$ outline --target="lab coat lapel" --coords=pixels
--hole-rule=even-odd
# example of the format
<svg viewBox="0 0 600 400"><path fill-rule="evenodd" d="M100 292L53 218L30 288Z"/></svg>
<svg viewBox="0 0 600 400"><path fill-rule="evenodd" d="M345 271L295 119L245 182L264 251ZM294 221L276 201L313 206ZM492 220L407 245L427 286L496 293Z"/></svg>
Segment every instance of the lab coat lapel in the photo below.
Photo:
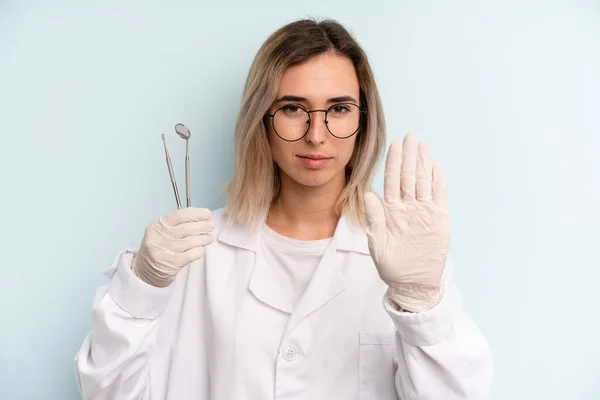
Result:
<svg viewBox="0 0 600 400"><path fill-rule="evenodd" d="M279 285L272 273L263 255L262 251L257 252L257 258L249 283L248 287L255 297L264 303L272 307L291 314L292 310L282 297Z"/></svg>
<svg viewBox="0 0 600 400"><path fill-rule="evenodd" d="M288 333L305 318L322 307L345 290L345 284L340 263L346 258L345 252L357 252L365 254L369 254L365 233L361 228L355 225L346 217L342 215L337 226L333 238L297 306L292 313L287 329Z"/></svg>
<svg viewBox="0 0 600 400"><path fill-rule="evenodd" d="M260 229L255 232L251 232L244 226L238 224L233 226L224 228L219 235L219 240L232 246L252 251L257 254L254 262L248 284L248 288L257 299L269 306L291 314L292 311L283 299L278 290L278 284L275 280L263 255L261 249Z"/></svg>

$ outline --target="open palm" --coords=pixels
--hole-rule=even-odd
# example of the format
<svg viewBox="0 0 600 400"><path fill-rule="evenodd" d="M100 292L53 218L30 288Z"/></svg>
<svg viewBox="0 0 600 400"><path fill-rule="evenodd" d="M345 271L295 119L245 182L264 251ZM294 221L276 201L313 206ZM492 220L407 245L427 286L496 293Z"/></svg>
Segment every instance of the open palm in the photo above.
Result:
<svg viewBox="0 0 600 400"><path fill-rule="evenodd" d="M417 143L416 135L408 134L402 143L397 142L391 143L386 160L383 203L373 192L365 194L365 204L368 226L367 233L370 253L381 277L390 287L389 295L391 299L404 309L411 311L422 311L430 308L439 302L443 291L441 280L449 249L449 218L447 208L447 194L443 168L440 164L432 165L430 149L427 143Z"/></svg>

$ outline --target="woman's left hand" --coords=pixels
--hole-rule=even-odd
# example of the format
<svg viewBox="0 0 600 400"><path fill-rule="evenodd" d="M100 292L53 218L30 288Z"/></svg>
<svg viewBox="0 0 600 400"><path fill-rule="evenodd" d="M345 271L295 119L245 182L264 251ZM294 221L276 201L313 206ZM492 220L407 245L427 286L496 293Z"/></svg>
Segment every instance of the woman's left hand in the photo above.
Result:
<svg viewBox="0 0 600 400"><path fill-rule="evenodd" d="M443 169L440 164L432 165L429 145L425 143L418 143L415 134L407 134L402 142L393 142L389 149L386 162L384 182L384 203L372 192L365 194L365 206L368 226L367 233L370 253L381 278L389 285L388 297L405 311L418 312L426 311L439 303L443 294L442 276L449 249L449 238L450 228L447 207L447 194Z"/></svg>

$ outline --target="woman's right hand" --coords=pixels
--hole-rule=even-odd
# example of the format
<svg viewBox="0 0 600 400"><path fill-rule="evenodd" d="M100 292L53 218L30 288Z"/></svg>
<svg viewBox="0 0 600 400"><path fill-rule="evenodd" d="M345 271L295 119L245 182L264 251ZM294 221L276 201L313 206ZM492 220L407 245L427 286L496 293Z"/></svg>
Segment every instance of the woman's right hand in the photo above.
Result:
<svg viewBox="0 0 600 400"><path fill-rule="evenodd" d="M196 260L200 259L204 254L206 246L213 242L211 213L210 209L189 207L179 209L161 217L147 226L138 254L134 258L132 269L137 276L148 284L158 287L166 287L174 280L178 272L185 266Z"/></svg>

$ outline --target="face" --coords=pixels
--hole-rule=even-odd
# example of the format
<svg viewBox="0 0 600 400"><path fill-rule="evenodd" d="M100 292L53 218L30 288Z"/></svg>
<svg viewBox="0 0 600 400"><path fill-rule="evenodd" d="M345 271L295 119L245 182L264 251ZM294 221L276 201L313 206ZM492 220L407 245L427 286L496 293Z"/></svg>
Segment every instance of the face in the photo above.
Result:
<svg viewBox="0 0 600 400"><path fill-rule="evenodd" d="M355 69L351 61L343 56L327 53L313 58L301 64L289 67L284 73L281 80L276 101L269 110L271 114L279 108L287 106L284 110L279 111L276 122L281 121L284 111L290 122L298 111L307 110L326 110L334 106L328 117L330 129L339 125L350 107L345 107L342 103L349 102L362 106L359 102L360 89ZM321 112L310 113L310 128L302 139L292 142L288 142L282 139L275 133L271 118L266 122L273 159L280 168L282 182L289 181L303 186L316 187L334 182L338 184L345 181L345 168L351 158L356 140L356 134L344 139L335 137L329 132L325 123L325 113ZM305 119L301 119L298 126L306 126ZM284 137L286 132L278 128L277 132Z"/></svg>

